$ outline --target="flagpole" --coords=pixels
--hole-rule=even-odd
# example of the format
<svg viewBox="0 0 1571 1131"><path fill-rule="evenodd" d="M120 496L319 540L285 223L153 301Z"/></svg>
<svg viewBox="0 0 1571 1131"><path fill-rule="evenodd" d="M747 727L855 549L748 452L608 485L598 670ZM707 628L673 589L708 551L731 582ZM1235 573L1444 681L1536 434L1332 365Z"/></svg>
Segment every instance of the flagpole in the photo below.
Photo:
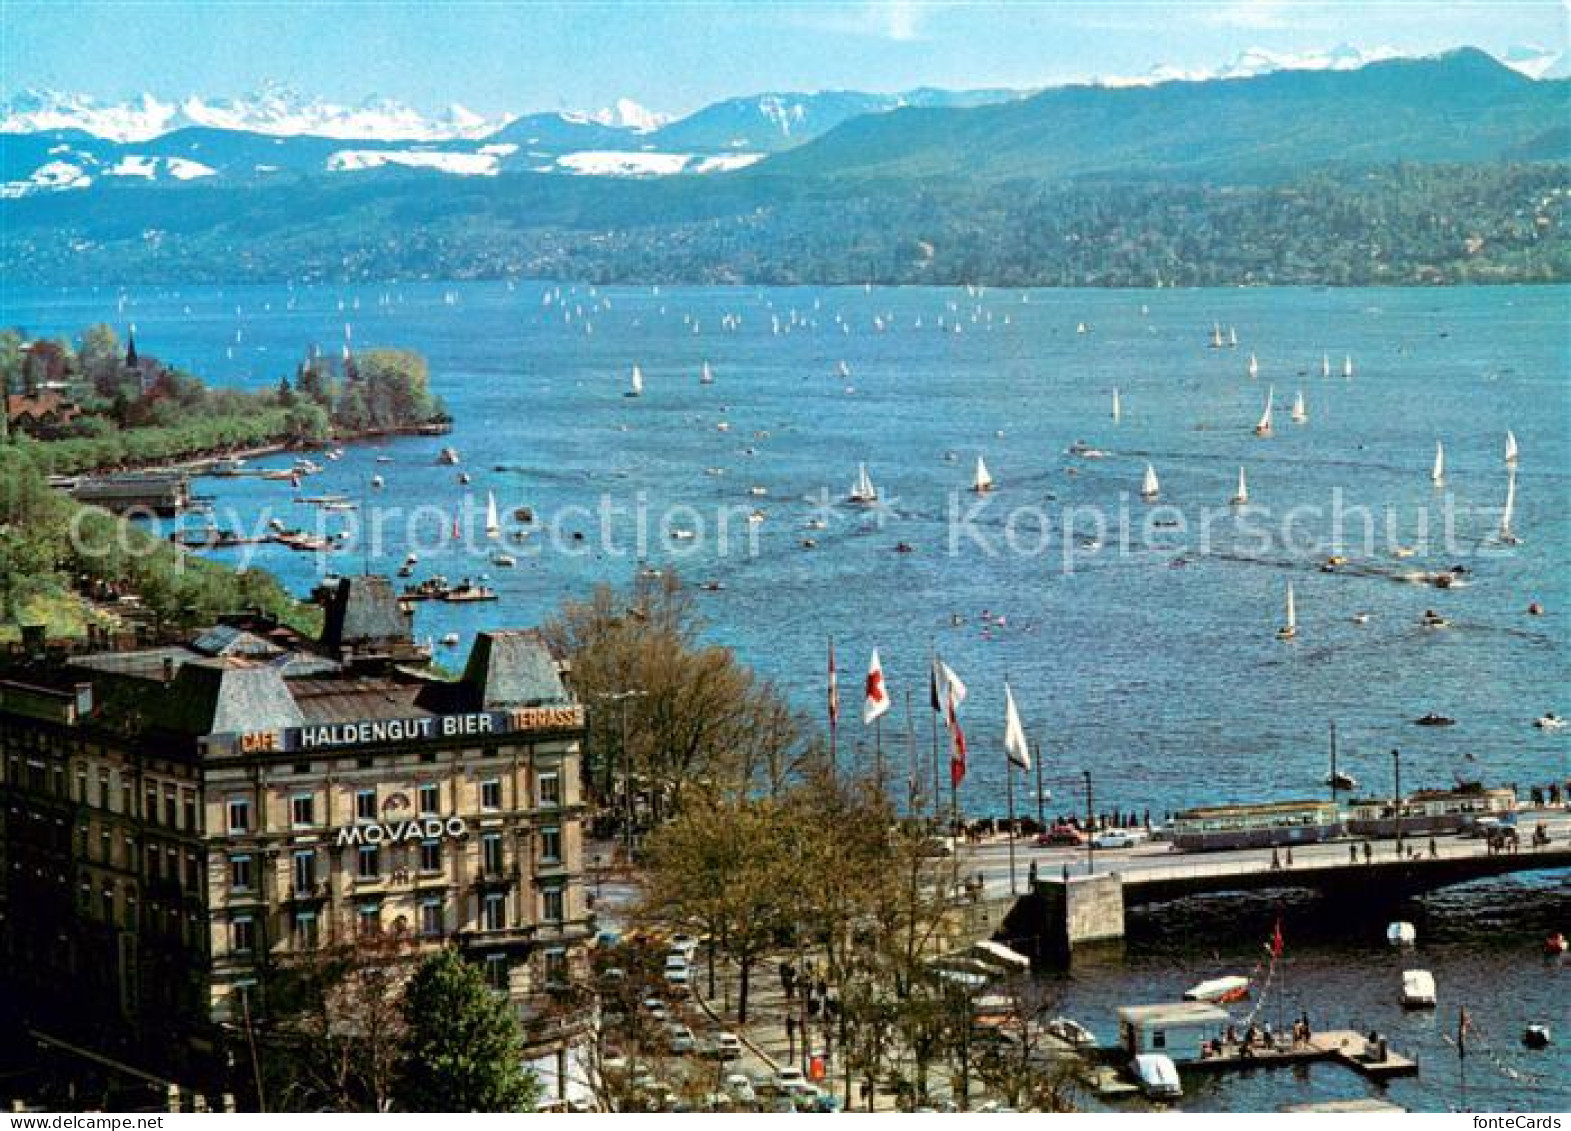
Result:
<svg viewBox="0 0 1571 1131"><path fill-rule="evenodd" d="M875 774L877 786L880 793L884 793L885 768L881 740L881 724L882 714L875 721Z"/></svg>
<svg viewBox="0 0 1571 1131"><path fill-rule="evenodd" d="M1008 826L1007 830L1010 884L1011 894L1017 893L1017 882L1015 834L1015 807L1013 783L1015 764L1012 757L1006 757L1006 772L1008 807Z"/></svg>
<svg viewBox="0 0 1571 1131"><path fill-rule="evenodd" d="M1045 818L1045 795L1043 783L1043 773L1040 740L1035 745L1035 763L1037 794L1037 810L1039 829L1039 833L1044 833L1048 830Z"/></svg>
<svg viewBox="0 0 1571 1131"><path fill-rule="evenodd" d="M910 818L916 818L918 814L919 787L911 688L907 687L905 695L905 701L907 720L907 811Z"/></svg>
<svg viewBox="0 0 1571 1131"><path fill-rule="evenodd" d="M936 648L930 648L930 719L931 741L932 807L933 822L936 827L940 822L941 788L938 728L938 717L939 705L936 700Z"/></svg>
<svg viewBox="0 0 1571 1131"><path fill-rule="evenodd" d="M838 777L837 754L837 733L838 699L837 676L835 665L833 639L832 635L828 637L829 653L829 681L830 685L829 698L829 758L832 778Z"/></svg>

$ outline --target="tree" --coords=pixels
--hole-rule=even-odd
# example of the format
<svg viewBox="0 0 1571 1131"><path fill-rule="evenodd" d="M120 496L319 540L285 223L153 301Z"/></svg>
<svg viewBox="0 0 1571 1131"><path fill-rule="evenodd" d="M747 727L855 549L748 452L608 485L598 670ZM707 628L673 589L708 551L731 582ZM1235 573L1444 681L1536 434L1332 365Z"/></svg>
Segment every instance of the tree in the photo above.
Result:
<svg viewBox="0 0 1571 1131"><path fill-rule="evenodd" d="M79 358L82 374L100 396L107 398L114 397L120 379L123 360L120 343L113 328L101 323L87 328L82 335Z"/></svg>
<svg viewBox="0 0 1571 1131"><path fill-rule="evenodd" d="M449 946L426 959L409 983L403 999L403 1017L407 1032L396 1097L406 1110L433 1112L519 1112L533 1109L540 1090L538 1079L522 1065L521 1039L517 1019L506 999L491 992L479 970Z"/></svg>

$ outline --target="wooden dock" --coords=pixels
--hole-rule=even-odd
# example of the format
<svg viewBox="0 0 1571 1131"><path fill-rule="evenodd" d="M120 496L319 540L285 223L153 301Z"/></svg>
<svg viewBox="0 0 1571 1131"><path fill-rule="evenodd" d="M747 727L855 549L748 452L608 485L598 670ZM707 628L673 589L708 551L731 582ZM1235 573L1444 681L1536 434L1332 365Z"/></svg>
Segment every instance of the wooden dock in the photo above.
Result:
<svg viewBox="0 0 1571 1131"><path fill-rule="evenodd" d="M1379 1048L1364 1035L1352 1030L1333 1030L1315 1034L1306 1042L1293 1042L1281 1036L1272 1046L1257 1045L1247 1050L1240 1045L1224 1045L1220 1052L1181 1065L1185 1069L1216 1071L1277 1067L1318 1062L1338 1063L1376 1081L1417 1075L1418 1063L1386 1047Z"/></svg>

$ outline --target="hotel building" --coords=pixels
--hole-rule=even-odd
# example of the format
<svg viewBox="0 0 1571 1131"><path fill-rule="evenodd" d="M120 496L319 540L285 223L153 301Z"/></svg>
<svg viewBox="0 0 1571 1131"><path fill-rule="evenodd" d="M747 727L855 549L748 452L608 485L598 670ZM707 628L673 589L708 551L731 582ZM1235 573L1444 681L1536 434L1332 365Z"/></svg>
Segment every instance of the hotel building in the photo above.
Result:
<svg viewBox="0 0 1571 1131"><path fill-rule="evenodd" d="M514 1003L548 1086L562 1079L573 1028L553 994L579 974L592 931L581 879L580 749L585 717L541 637L530 630L480 633L459 679L440 679L418 660L405 615L385 578L341 579L329 598L323 639L311 643L269 621L235 620L173 645L18 658L0 676L0 974L19 1012L40 1027L92 1038L152 1070L224 1087L225 1065L244 1064L244 1028L266 1011L269 980L320 946L364 932L404 932L418 951L456 943Z"/></svg>

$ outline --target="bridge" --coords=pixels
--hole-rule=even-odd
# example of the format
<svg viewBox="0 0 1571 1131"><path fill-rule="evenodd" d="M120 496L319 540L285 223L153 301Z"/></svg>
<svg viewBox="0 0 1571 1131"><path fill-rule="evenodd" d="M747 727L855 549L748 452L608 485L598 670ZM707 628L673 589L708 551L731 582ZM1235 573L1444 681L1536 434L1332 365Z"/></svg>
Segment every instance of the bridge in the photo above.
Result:
<svg viewBox="0 0 1571 1131"><path fill-rule="evenodd" d="M1127 850L1087 852L1076 848L1031 849L1016 841L1016 873L1011 884L1007 843L990 843L965 859L962 868L982 881L975 901L983 907L975 918L1008 937L1040 939L1049 951L1067 953L1080 944L1123 938L1126 908L1201 895L1291 889L1312 889L1331 897L1369 902L1394 900L1469 881L1529 871L1571 869L1571 813L1545 809L1518 814L1521 841L1514 850L1494 851L1484 840L1454 835L1406 835L1399 850L1396 840L1344 841L1281 848L1181 854L1164 845L1150 844ZM1532 831L1542 823L1550 843L1534 846Z"/></svg>

